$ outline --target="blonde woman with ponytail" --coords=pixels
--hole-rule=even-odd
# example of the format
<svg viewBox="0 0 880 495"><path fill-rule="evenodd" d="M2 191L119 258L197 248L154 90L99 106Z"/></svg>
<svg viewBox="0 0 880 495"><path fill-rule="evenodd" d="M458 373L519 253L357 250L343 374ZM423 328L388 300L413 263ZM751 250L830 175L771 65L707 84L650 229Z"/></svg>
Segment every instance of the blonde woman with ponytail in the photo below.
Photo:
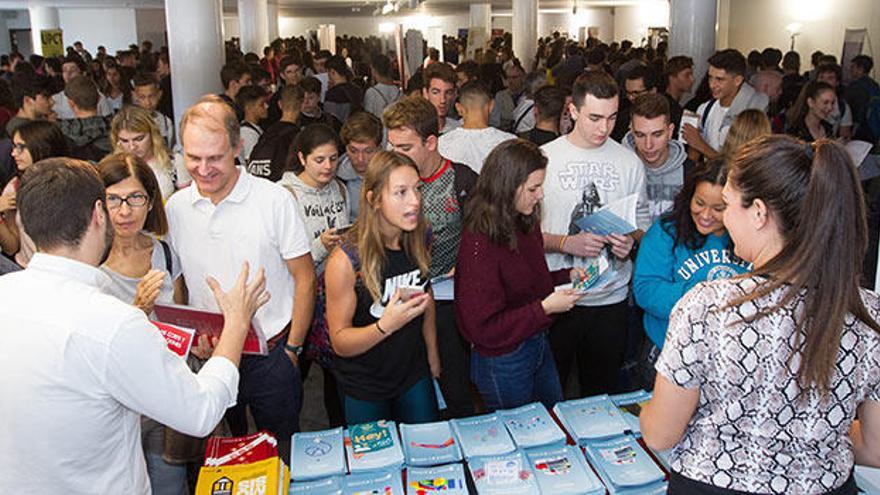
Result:
<svg viewBox="0 0 880 495"><path fill-rule="evenodd" d="M420 180L417 167L408 157L392 152L380 151L371 159L364 177L357 221L328 259L325 274L327 301L327 320L330 342L335 353L334 370L343 399L346 422L350 424L385 419L414 423L434 421L438 416L431 378L440 375L433 297L429 285L428 227L421 208Z"/></svg>

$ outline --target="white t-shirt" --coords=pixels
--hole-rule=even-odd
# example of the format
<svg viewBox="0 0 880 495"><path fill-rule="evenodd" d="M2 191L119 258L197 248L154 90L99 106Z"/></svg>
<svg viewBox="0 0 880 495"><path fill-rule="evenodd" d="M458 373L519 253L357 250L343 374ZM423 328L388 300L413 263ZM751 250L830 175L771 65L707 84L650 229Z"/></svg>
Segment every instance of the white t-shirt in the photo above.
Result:
<svg viewBox="0 0 880 495"><path fill-rule="evenodd" d="M843 113L841 113L839 104L837 102L833 107L833 111L827 116L827 121L832 124L832 131L835 137L838 135L840 127L853 127L852 112L850 107L847 102L843 102Z"/></svg>
<svg viewBox="0 0 880 495"><path fill-rule="evenodd" d="M586 149L573 145L566 134L540 147L548 159L544 188L542 215L542 231L549 234L572 235L581 231L573 222L613 202L634 194L638 195L636 211L636 227L646 232L651 220L646 197L645 172L641 161L636 154L609 138L603 145L594 149ZM617 303L626 299L632 271L632 262L628 260L618 260L610 252L604 251L599 255L606 258L610 264L607 282L597 282L602 288L593 289L576 304L583 306L597 306ZM547 266L551 271L575 266L586 267L596 263L596 259L578 258L571 255L559 253L546 253Z"/></svg>
<svg viewBox="0 0 880 495"><path fill-rule="evenodd" d="M240 160L242 164L246 164L250 157L252 151L263 132L263 131L258 125L250 123L246 124L243 121L240 130L240 136L242 140L242 146Z"/></svg>
<svg viewBox="0 0 880 495"><path fill-rule="evenodd" d="M255 327L268 339L280 333L291 320L295 282L288 270L286 261L310 253L310 240L294 197L278 184L252 176L243 167L238 167L239 176L233 190L216 206L206 197L202 196L195 185L171 197L166 206L169 226L168 239L180 261L183 274L187 284L191 306L219 312L212 293L205 280L210 274L226 291L236 283L244 261L248 261L252 275L260 268L265 269L266 287L272 299L257 311L253 321Z"/></svg>
<svg viewBox="0 0 880 495"><path fill-rule="evenodd" d="M712 106L706 121L706 127L702 134L709 145L717 151L721 149L726 139L730 127L722 127L723 121L730 107L724 107L717 101Z"/></svg>
<svg viewBox="0 0 880 495"><path fill-rule="evenodd" d="M364 94L364 109L381 120L385 108L399 100L402 93L399 87L395 85L378 83L367 89Z"/></svg>
<svg viewBox="0 0 880 495"><path fill-rule="evenodd" d="M458 128L444 134L439 138L438 149L442 156L454 162L466 164L479 174L486 158L497 145L507 140L516 138L515 135L490 127L481 129L474 129Z"/></svg>

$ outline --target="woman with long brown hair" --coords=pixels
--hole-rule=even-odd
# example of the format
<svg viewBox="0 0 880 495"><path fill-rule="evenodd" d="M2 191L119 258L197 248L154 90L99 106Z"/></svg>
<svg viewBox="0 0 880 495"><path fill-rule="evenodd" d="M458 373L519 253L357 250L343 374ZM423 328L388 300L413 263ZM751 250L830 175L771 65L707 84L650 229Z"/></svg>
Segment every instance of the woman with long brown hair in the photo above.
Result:
<svg viewBox="0 0 880 495"><path fill-rule="evenodd" d="M343 399L343 406L347 424L387 419L410 423L434 421L438 415L431 378L440 374L433 300L428 282L430 258L428 250L428 226L421 207L420 180L417 167L408 157L394 152L380 151L370 160L361 191L359 216L355 224L328 258L325 273L327 303L326 314L330 342L336 355L332 363Z"/></svg>
<svg viewBox="0 0 880 495"><path fill-rule="evenodd" d="M562 390L547 335L555 314L568 311L582 295L570 288L554 292L554 285L571 282L571 275L582 276L584 271L565 269L550 273L544 256L540 209L547 159L535 144L521 139L512 139L499 144L489 155L469 201L455 272L455 308L460 331L471 344L471 376L489 410L517 407L535 401L542 401L548 408L562 399Z"/></svg>
<svg viewBox="0 0 880 495"><path fill-rule="evenodd" d="M867 240L864 201L857 170L843 147L825 139L810 145L786 136L765 136L746 144L733 155L724 192L724 223L739 257L754 264L754 272L737 277L701 283L686 294L673 309L663 350L658 361L654 397L641 413L641 430L646 443L654 449L671 449L669 493L754 493L857 494L852 476L853 462L880 465L880 325L876 322L880 309L878 295L858 288Z"/></svg>

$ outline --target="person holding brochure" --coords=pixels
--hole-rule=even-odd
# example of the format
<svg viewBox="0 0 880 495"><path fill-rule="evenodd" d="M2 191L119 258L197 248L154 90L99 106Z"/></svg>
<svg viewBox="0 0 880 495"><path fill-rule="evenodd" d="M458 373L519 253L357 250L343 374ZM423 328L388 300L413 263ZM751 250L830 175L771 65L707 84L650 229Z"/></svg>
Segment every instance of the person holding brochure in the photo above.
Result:
<svg viewBox="0 0 880 495"><path fill-rule="evenodd" d="M459 328L471 346L471 376L489 410L514 408L539 400L549 408L562 399L562 390L547 335L555 315L570 310L582 295L571 287L554 292L554 285L569 283L583 276L583 270L566 268L550 272L544 258L540 223L544 181L547 159L535 144L521 139L511 139L500 144L489 154L470 200L455 270L455 307Z"/></svg>
<svg viewBox="0 0 880 495"><path fill-rule="evenodd" d="M428 225L421 207L420 179L417 166L407 156L379 150L369 162L361 192L359 215L357 221L328 259L325 275L327 299L327 320L330 342L335 353L334 368L343 398L343 407L347 424L353 424L388 419L403 423L420 423L434 421L439 417L432 379L440 375L440 361L437 343L434 303L429 284L430 255L428 248Z"/></svg>
<svg viewBox="0 0 880 495"><path fill-rule="evenodd" d="M725 206L721 192L727 177L726 158L716 158L691 170L687 176L682 189L675 197L672 209L655 222L643 238L635 265L633 280L633 291L636 302L644 311L643 320L645 332L650 341L645 352L645 364L652 370L645 370L649 388L654 383L653 366L662 349L673 305L689 290L702 281L733 277L748 271L750 264L738 258L733 252L730 237L724 226L723 217Z"/></svg>
<svg viewBox="0 0 880 495"><path fill-rule="evenodd" d="M185 166L195 185L173 195L166 205L169 227L167 239L179 259L188 294L188 302L193 308L216 312L218 308L203 280L209 274L224 284L233 283L235 267L246 261L266 271L267 285L274 298L256 313L252 326L267 340L268 355L246 355L242 360L238 402L226 417L233 435L240 436L248 431L248 423L245 408L249 407L257 428L267 430L277 437L282 458L287 458L291 435L299 429L299 413L302 401L302 388L298 360L312 316L315 297L315 274L304 224L293 196L278 184L255 177L234 163L241 144L239 122L232 107L216 96L206 96L185 111L181 119L180 130Z"/></svg>
<svg viewBox="0 0 880 495"><path fill-rule="evenodd" d="M853 477L854 463L880 467L880 297L858 286L867 243L865 204L857 170L844 147L825 139L809 145L787 136L763 136L744 145L732 157L724 193L724 223L739 257L755 264L752 274L703 282L688 292L673 308L663 350L656 364L657 376L652 400L641 409L640 424L643 440L654 450L669 450L669 494L782 493L853 495L859 492Z"/></svg>
<svg viewBox="0 0 880 495"><path fill-rule="evenodd" d="M0 439L0 493L16 493L24 488L30 493L120 493L146 495L151 492L140 436L140 418L142 414L192 436L208 436L236 400L241 350L253 314L270 299L262 269L251 278L247 263L242 264L237 279L223 290L217 281L208 277L207 284L225 318L224 331L206 365L196 375L188 369L184 361L167 349L167 344L142 310L101 292L101 281L106 275L98 269L110 253L113 233L104 187L92 164L68 158L54 158L35 163L24 174L16 200L24 226L38 248L27 269L0 277L0 321L5 322L0 333L0 386L4 391L0 404L4 419Z"/></svg>

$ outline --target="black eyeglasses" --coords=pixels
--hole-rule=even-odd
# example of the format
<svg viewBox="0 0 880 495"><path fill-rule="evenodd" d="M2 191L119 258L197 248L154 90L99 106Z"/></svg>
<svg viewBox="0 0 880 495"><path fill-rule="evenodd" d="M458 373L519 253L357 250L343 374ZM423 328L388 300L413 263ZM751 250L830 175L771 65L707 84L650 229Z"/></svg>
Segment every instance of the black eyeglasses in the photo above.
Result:
<svg viewBox="0 0 880 495"><path fill-rule="evenodd" d="M149 201L149 197L143 194L136 193L125 197L121 197L114 195L107 195L107 207L110 209L116 209L121 207L124 202L131 208L137 208L146 206Z"/></svg>

